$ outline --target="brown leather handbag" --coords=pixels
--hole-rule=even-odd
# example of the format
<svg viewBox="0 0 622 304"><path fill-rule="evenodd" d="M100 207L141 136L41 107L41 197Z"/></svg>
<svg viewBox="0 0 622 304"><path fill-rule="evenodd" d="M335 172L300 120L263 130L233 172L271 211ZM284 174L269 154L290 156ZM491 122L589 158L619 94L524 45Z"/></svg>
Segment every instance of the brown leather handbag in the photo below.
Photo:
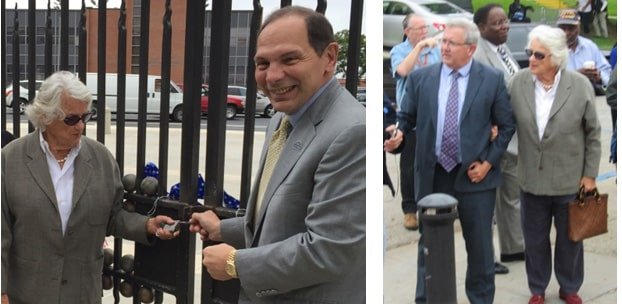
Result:
<svg viewBox="0 0 622 304"><path fill-rule="evenodd" d="M571 201L568 207L568 236L571 241L578 242L591 237L606 233L607 231L607 206L608 194L600 194L597 189L587 194L582 186L575 199Z"/></svg>

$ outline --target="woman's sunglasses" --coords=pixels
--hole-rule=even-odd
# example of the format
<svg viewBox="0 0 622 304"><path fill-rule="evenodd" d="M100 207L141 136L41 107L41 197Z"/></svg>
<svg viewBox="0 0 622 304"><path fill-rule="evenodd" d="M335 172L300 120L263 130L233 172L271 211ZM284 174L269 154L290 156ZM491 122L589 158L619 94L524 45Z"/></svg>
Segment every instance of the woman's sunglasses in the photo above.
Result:
<svg viewBox="0 0 622 304"><path fill-rule="evenodd" d="M540 52L536 51L535 52L530 49L525 49L525 52L529 59L532 55L534 56L536 60L542 60L546 57L550 55L551 54L544 54Z"/></svg>
<svg viewBox="0 0 622 304"><path fill-rule="evenodd" d="M73 126L77 124L79 121L83 121L85 125L91 118L93 114L92 112L88 112L81 115L70 115L66 116L63 120L64 123L69 126Z"/></svg>

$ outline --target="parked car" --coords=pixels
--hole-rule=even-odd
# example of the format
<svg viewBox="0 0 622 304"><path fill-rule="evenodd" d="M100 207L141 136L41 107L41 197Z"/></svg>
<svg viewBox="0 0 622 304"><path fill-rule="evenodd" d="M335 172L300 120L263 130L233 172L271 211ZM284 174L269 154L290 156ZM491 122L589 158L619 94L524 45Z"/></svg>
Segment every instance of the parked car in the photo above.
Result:
<svg viewBox="0 0 622 304"><path fill-rule="evenodd" d="M527 46L528 36L529 32L540 24L534 23L515 23L513 22L509 24L508 38L506 44L510 50L512 55L519 65L521 69L529 66L529 59L526 54L525 50Z"/></svg>
<svg viewBox="0 0 622 304"><path fill-rule="evenodd" d="M20 98L16 100L19 102L19 106L20 114L23 113L26 106L29 102L28 80L22 80L18 83L20 83ZM6 107L12 107L13 103L13 84L8 85L5 90L6 102ZM35 80L35 88L37 92L43 81L41 80Z"/></svg>
<svg viewBox="0 0 622 304"><path fill-rule="evenodd" d="M236 96L228 95L227 100L226 119L234 119L237 115L237 114L242 112L243 107L243 103L241 99ZM201 112L203 115L207 115L209 102L209 86L206 84L202 84L201 97ZM179 84L179 87L183 89L183 84Z"/></svg>
<svg viewBox="0 0 622 304"><path fill-rule="evenodd" d="M410 13L414 13L424 18L428 27L429 36L432 36L444 30L447 18L452 17L464 17L472 21L473 15L469 12L450 2L443 0L383 0L383 47L390 48L397 44L401 43L404 39L402 22L405 16Z"/></svg>
<svg viewBox="0 0 622 304"><path fill-rule="evenodd" d="M236 96L227 95L226 118L229 119L234 119L239 112L240 114L243 110L243 104L242 99ZM208 110L209 98L209 88L207 84L202 84L201 101L201 110L203 114L207 114Z"/></svg>
<svg viewBox="0 0 622 304"><path fill-rule="evenodd" d="M146 110L147 114L160 114L161 95L162 81L161 76L151 75L147 75L147 105ZM139 74L125 74L125 84L125 113L138 113L139 103ZM182 115L183 91L172 81L170 81L169 107L168 113L173 121L181 121ZM117 113L117 74L113 73L105 73L105 103L112 113ZM86 85L93 96L93 110L96 111L98 99L98 73L86 73ZM98 114L94 112L95 116Z"/></svg>
<svg viewBox="0 0 622 304"><path fill-rule="evenodd" d="M255 111L256 115L259 115L267 117L272 117L275 112L269 99L263 94L258 92L256 98L256 107ZM247 91L246 87L238 86L228 86L228 94L241 98L245 109L246 107L246 91Z"/></svg>
<svg viewBox="0 0 622 304"><path fill-rule="evenodd" d="M366 106L366 88L364 87L358 87L357 89L357 93L356 98L363 106Z"/></svg>

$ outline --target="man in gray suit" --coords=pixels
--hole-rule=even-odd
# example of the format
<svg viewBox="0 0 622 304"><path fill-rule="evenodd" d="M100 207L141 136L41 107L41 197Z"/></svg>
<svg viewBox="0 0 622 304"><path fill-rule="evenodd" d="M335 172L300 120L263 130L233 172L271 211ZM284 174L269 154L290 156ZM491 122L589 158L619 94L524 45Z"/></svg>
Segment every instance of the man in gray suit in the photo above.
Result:
<svg viewBox="0 0 622 304"><path fill-rule="evenodd" d="M333 76L338 52L331 25L323 15L302 7L287 7L274 12L265 21L258 35L255 78L259 86L270 99L273 106L279 113L272 118L268 128L257 177L252 188L245 217L221 220L211 211L192 215L190 230L201 233L203 239L225 242L205 249L203 263L212 277L219 280L239 278L241 284L240 303L365 303L365 109L341 86ZM281 140L284 147L279 157L274 157L273 152Z"/></svg>
<svg viewBox="0 0 622 304"><path fill-rule="evenodd" d="M26 114L36 128L34 132L15 140L2 149L2 302L15 304L26 303L82 304L87 303L101 303L102 287L103 252L102 247L106 235L113 235L147 244L155 240L148 235L155 235L163 239L173 238L172 234L159 227L165 223L173 223L172 219L166 216L151 218L134 213L129 213L122 208L123 188L119 169L115 160L104 145L81 135L90 116L92 98L88 89L73 73L62 71L53 74L43 82L32 104L26 108Z"/></svg>
<svg viewBox="0 0 622 304"><path fill-rule="evenodd" d="M519 190L517 178L517 144L516 135L514 135L508 146L507 150L502 157L500 166L503 178L503 183L497 190L495 209L495 218L498 230L501 261L506 262L524 260L524 245L520 222L520 211ZM478 27L482 38L478 42L478 46L473 57L477 61L495 68L503 72L506 85L511 76L515 74L520 68L506 45L509 22L502 7L498 4L488 4L477 10L474 15L474 22ZM496 262L495 267L496 273L506 273L510 271L503 265Z"/></svg>
<svg viewBox="0 0 622 304"><path fill-rule="evenodd" d="M494 262L491 230L495 199L495 191L501 181L499 162L514 132L515 123L501 72L472 60L479 35L478 29L471 21L459 18L449 20L441 44L442 64L436 64L415 71L409 75L402 111L398 113L399 128L395 136L385 142L385 149L389 151L396 149L401 143L404 130L417 129L417 150L415 154L416 196L418 200L432 193L445 193L455 196L459 201L458 210L468 257L466 283L466 293L471 303L492 303L494 299ZM425 267L423 263L423 240L426 236L424 228L419 243L416 303L425 303ZM498 125L498 137L493 141L481 134L490 134L492 125Z"/></svg>

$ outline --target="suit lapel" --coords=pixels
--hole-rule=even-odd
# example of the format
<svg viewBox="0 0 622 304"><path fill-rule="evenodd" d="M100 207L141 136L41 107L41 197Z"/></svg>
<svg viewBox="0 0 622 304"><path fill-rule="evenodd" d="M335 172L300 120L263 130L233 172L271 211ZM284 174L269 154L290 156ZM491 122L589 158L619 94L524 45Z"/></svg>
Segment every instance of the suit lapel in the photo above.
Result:
<svg viewBox="0 0 622 304"><path fill-rule="evenodd" d="M431 104L435 105L430 108L432 113L422 113L422 115L431 115L431 118L433 130L437 130L438 118L438 109L439 105L438 100L438 95L440 83L442 64L438 64L438 68L434 68L429 78L428 76L427 78L430 83L425 85L421 86L421 88L432 88L433 91L429 94L428 92L423 92L423 96L431 96L432 100Z"/></svg>
<svg viewBox="0 0 622 304"><path fill-rule="evenodd" d="M550 112L549 119L553 117L561 108L565 104L568 99L570 95L571 82L565 80L567 79L564 75L565 70L562 70L560 77L560 81L558 86L556 90L555 97Z"/></svg>
<svg viewBox="0 0 622 304"><path fill-rule="evenodd" d="M84 193L89 183L94 170L90 163L91 155L89 147L84 139L82 142L81 148L74 162L74 183L72 203L72 209L75 208L77 203L80 199Z"/></svg>
<svg viewBox="0 0 622 304"><path fill-rule="evenodd" d="M481 75L481 66L477 61L473 61L471 69L469 73L469 78L467 86L463 105L460 116L460 120L459 124L461 124L464 118L465 117L474 101L480 86L483 82Z"/></svg>
<svg viewBox="0 0 622 304"><path fill-rule="evenodd" d="M28 135L27 152L27 156L31 159L26 164L29 172L37 184L47 196L50 202L58 212L58 207L54 188L49 171L48 165L45 153L43 151L40 145L40 135L39 130Z"/></svg>

